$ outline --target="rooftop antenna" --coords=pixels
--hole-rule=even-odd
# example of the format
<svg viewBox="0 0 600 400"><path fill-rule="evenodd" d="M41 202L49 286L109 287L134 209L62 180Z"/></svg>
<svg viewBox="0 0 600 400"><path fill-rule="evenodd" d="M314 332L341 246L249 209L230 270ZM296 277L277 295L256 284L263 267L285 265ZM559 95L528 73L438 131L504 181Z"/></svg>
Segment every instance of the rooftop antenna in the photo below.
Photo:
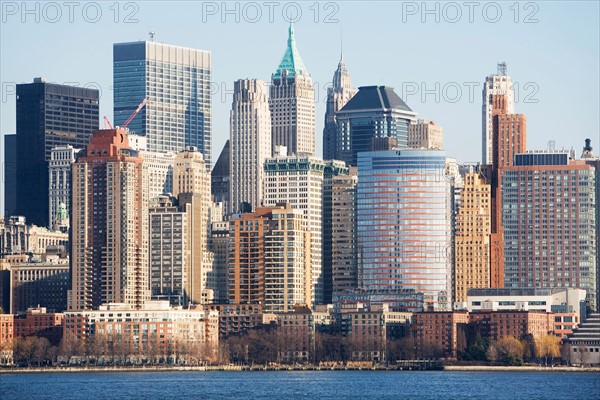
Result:
<svg viewBox="0 0 600 400"><path fill-rule="evenodd" d="M506 76L507 74L507 65L505 61L504 61L497 63L497 69L498 75L502 76Z"/></svg>
<svg viewBox="0 0 600 400"><path fill-rule="evenodd" d="M547 144L549 152L550 151L555 151L556 145L556 144L555 140L549 140Z"/></svg>
<svg viewBox="0 0 600 400"><path fill-rule="evenodd" d="M340 61L343 61L343 30L341 26L340 29Z"/></svg>
<svg viewBox="0 0 600 400"><path fill-rule="evenodd" d="M153 31L151 32L149 32L149 36L151 41L154 42L155 40L156 33Z"/></svg>

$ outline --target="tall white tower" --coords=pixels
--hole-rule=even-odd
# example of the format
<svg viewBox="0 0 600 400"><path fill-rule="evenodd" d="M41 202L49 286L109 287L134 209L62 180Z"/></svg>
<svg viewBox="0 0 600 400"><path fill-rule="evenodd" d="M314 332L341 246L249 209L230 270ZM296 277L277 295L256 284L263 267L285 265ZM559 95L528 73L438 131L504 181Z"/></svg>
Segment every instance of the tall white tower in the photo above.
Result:
<svg viewBox="0 0 600 400"><path fill-rule="evenodd" d="M271 156L271 117L269 107L266 83L261 80L251 79L242 79L235 82L232 108L230 114L230 164L231 178L230 201L230 212L242 212L242 203L249 203L251 211L256 209L262 200L264 171L264 161Z"/></svg>
<svg viewBox="0 0 600 400"><path fill-rule="evenodd" d="M508 114L514 114L514 88L511 78L507 74L507 66L505 62L498 63L498 69L497 74L490 75L486 78L482 92L482 164L492 164L493 158L493 141L492 137L493 131L493 111L492 96L497 95L507 95L506 105Z"/></svg>

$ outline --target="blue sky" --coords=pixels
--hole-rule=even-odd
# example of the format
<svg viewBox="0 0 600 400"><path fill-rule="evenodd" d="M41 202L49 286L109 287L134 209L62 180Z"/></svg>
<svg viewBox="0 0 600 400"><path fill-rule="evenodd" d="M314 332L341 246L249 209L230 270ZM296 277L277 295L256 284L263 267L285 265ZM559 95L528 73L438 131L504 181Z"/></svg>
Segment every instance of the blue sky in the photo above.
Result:
<svg viewBox="0 0 600 400"><path fill-rule="evenodd" d="M528 149L546 149L548 140L555 140L557 148L575 148L578 154L586 137L592 138L594 147L600 151L599 94L599 14L599 2L475 2L471 9L463 2L336 2L308 3L280 2L228 3L226 14L222 2L81 2L71 10L63 3L28 3L28 11L24 10L21 2L3 2L0 35L0 74L2 93L0 133L15 132L15 83L31 82L34 77L41 76L58 83L74 82L101 88L100 113L112 119L112 43L147 39L149 31L156 32L157 41L212 51L213 79L220 89L213 97L213 161L217 157L229 133L228 123L233 81L240 78L258 78L269 81L284 52L289 19L295 20L297 45L306 66L317 85L317 149L321 155L322 130L325 107L325 87L331 80L339 58L341 35L345 61L355 87L375 84L392 86L420 117L431 119L443 126L446 153L462 162L481 160L481 87L486 75L495 73L497 61L507 61L509 74L518 85L516 112L527 114Z"/></svg>

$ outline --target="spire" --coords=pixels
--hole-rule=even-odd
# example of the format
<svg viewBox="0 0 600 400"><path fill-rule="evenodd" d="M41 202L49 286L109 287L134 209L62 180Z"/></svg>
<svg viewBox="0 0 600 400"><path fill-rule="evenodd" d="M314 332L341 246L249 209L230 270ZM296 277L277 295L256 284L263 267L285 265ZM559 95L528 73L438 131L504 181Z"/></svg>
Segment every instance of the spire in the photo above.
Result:
<svg viewBox="0 0 600 400"><path fill-rule="evenodd" d="M288 29L288 38L286 50L276 71L273 75L273 79L281 78L283 71L287 71L287 77L293 78L297 75L301 75L310 76L302 61L299 53L296 47L294 31L293 25L291 23Z"/></svg>

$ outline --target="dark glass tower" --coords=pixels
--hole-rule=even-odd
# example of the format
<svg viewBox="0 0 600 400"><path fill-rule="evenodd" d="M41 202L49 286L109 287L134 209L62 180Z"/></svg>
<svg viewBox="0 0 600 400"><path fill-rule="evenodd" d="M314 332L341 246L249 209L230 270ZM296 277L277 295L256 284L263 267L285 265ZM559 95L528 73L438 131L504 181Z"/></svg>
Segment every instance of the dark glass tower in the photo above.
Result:
<svg viewBox="0 0 600 400"><path fill-rule="evenodd" d="M99 90L48 83L42 78L35 78L33 83L17 85L16 115L17 147L17 214L25 216L28 223L43 226L49 226L49 179L48 164L51 148L58 146L71 145L76 148L86 147L93 130L98 129L99 123Z"/></svg>

